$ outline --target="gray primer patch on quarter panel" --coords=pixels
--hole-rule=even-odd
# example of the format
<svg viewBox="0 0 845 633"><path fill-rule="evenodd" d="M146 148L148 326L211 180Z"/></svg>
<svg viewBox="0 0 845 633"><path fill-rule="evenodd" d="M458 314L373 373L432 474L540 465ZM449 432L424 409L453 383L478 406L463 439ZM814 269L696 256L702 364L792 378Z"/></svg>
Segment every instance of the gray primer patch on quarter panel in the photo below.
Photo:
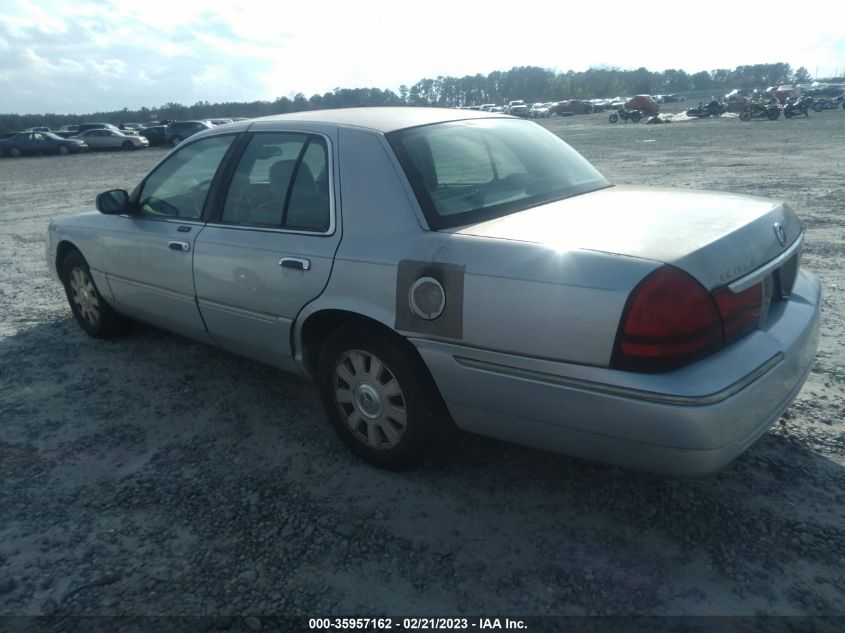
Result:
<svg viewBox="0 0 845 633"><path fill-rule="evenodd" d="M463 299L465 266L441 263L406 260L399 262L397 275L396 298L396 313L395 330L433 335L446 338L461 339L463 335ZM409 292L413 284L422 277L430 277L436 280L443 286L446 296L445 307L439 317L433 320L426 320L413 313L409 301Z"/></svg>

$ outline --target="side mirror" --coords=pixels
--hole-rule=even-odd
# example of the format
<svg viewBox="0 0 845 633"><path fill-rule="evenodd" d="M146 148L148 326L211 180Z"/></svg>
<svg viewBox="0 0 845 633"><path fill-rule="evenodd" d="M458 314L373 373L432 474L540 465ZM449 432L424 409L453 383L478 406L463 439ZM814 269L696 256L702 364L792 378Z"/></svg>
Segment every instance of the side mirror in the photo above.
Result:
<svg viewBox="0 0 845 633"><path fill-rule="evenodd" d="M129 212L129 195L127 191L122 189L115 189L98 194L96 198L96 207L102 214L119 214Z"/></svg>

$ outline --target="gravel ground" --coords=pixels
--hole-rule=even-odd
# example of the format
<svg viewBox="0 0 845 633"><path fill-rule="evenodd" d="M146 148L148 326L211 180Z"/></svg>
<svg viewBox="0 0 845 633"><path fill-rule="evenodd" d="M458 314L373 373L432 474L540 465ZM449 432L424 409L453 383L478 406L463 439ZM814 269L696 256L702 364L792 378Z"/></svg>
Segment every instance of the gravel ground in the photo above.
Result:
<svg viewBox="0 0 845 633"><path fill-rule="evenodd" d="M165 150L0 160L0 581L0 615L273 615L388 614L845 615L845 329L843 322L843 157L845 112L828 112L805 119L741 123L736 118L661 125L608 123L605 114L544 121L616 182L713 189L782 198L793 205L808 227L804 265L822 277L825 293L819 358L802 393L773 429L722 474L698 480L664 478L569 458L468 435L458 436L414 471L398 474L378 471L352 457L331 431L310 383L143 325L127 338L107 342L90 339L73 323L59 285L47 276L42 238L49 220L91 207L97 191L133 186Z"/></svg>

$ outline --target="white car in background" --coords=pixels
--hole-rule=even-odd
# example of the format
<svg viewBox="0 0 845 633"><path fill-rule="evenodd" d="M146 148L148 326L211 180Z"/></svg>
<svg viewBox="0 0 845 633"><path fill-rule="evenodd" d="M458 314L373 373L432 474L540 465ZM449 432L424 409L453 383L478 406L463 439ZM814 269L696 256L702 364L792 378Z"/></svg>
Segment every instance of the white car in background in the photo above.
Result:
<svg viewBox="0 0 845 633"><path fill-rule="evenodd" d="M131 134L125 134L121 131L102 128L104 129L90 129L71 138L84 141L90 149L118 149L129 150L145 148L149 146L149 142L145 137Z"/></svg>
<svg viewBox="0 0 845 633"><path fill-rule="evenodd" d="M529 116L532 118L549 118L551 114L550 110L545 104L541 103L535 103L530 107L529 112Z"/></svg>

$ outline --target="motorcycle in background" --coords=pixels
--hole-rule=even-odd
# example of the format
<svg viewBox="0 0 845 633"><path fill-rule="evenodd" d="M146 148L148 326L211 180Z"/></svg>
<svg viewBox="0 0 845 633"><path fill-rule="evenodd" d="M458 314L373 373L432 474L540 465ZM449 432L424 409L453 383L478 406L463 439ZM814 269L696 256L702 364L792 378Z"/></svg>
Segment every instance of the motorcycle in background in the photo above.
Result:
<svg viewBox="0 0 845 633"><path fill-rule="evenodd" d="M813 106L814 112L821 112L824 110L834 110L840 107L840 103L845 110L845 100L842 95L833 99L818 99Z"/></svg>
<svg viewBox="0 0 845 633"><path fill-rule="evenodd" d="M766 102L750 102L739 116L742 121L748 121L757 118L767 118L770 120L775 120L779 118L781 111L779 105L771 101Z"/></svg>
<svg viewBox="0 0 845 633"><path fill-rule="evenodd" d="M702 102L696 107L686 110L686 116L693 117L703 118L711 116L715 117L719 116L727 111L727 106L719 101L717 100L713 100L706 104Z"/></svg>
<svg viewBox="0 0 845 633"><path fill-rule="evenodd" d="M783 109L783 113L786 118L790 118L794 116L798 116L802 114L807 118L809 109L813 107L814 101L812 97L806 95L796 99L788 99L784 105Z"/></svg>
<svg viewBox="0 0 845 633"><path fill-rule="evenodd" d="M631 121L635 123L640 121L642 117L642 112L639 110L629 110L623 107L616 112L610 115L609 118L609 123L615 123L621 118L626 121L630 119Z"/></svg>

